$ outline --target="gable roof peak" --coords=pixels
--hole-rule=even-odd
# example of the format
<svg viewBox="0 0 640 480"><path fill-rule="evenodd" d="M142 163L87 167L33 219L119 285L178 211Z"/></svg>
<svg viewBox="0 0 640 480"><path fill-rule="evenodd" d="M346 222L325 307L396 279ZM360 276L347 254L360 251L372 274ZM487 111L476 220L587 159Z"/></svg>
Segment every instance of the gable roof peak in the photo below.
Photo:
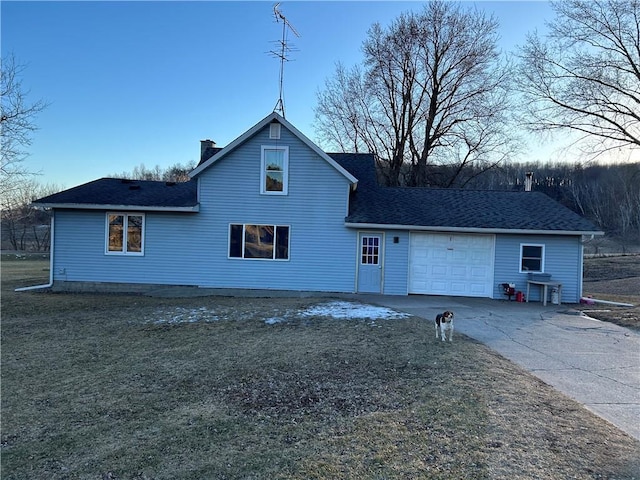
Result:
<svg viewBox="0 0 640 480"><path fill-rule="evenodd" d="M234 140L228 145L220 150L207 160L199 164L194 170L189 173L189 177L194 179L210 166L224 157L251 138L261 130L274 121L276 121L282 125L301 141L350 181L351 185L357 185L358 179L351 174L332 158L323 151L314 143L281 115L276 112L272 112L261 120L248 130Z"/></svg>

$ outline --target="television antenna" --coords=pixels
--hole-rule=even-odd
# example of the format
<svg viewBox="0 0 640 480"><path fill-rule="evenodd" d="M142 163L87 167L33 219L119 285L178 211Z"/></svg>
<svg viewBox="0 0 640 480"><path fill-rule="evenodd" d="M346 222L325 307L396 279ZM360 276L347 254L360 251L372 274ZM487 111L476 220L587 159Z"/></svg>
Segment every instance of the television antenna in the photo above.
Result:
<svg viewBox="0 0 640 480"><path fill-rule="evenodd" d="M274 5L273 10L276 21L278 23L282 22L282 38L277 43L280 49L269 51L274 56L280 59L279 86L279 98L274 108L274 112L279 112L283 118L285 117L284 94L283 82L284 74L284 65L286 61L289 61L288 55L294 50L288 42L288 31L291 31L296 37L300 37L300 34L279 9L280 4L279 2Z"/></svg>

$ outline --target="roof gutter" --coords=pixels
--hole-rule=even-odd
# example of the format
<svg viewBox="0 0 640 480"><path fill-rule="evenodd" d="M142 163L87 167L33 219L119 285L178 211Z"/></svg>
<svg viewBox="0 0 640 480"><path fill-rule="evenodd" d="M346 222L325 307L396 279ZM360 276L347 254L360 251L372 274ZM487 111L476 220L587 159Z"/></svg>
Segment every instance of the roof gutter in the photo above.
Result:
<svg viewBox="0 0 640 480"><path fill-rule="evenodd" d="M62 209L85 210L108 210L127 211L172 212L195 213L199 212L199 204L192 206L182 207L160 206L125 205L111 204L91 204L69 203L40 203L34 202L34 206L43 208Z"/></svg>
<svg viewBox="0 0 640 480"><path fill-rule="evenodd" d="M26 287L17 288L13 291L20 292L50 288L53 286L53 275L54 271L53 267L54 255L54 244L55 226L54 215L52 214L50 224L50 248L49 252L50 256L50 266L49 283L42 285L38 285Z"/></svg>
<svg viewBox="0 0 640 480"><path fill-rule="evenodd" d="M511 229L501 228L463 227L431 226L401 225L366 223L359 223L345 222L346 228L363 229L374 229L378 230L383 229L410 231L441 232L467 233L488 234L525 234L570 236L593 235L604 235L603 231L584 231L562 230Z"/></svg>

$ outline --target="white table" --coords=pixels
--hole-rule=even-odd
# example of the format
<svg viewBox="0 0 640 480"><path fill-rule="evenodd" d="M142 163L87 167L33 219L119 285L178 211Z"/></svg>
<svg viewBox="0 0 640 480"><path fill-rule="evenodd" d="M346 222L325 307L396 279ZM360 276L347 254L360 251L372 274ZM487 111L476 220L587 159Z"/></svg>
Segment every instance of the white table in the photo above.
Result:
<svg viewBox="0 0 640 480"><path fill-rule="evenodd" d="M547 304L548 286L556 287L558 291L558 305L562 304L561 303L561 296L562 284L554 281L527 280L527 292L525 301L529 303L529 296L530 288L531 284L540 286L541 296L544 306L548 305Z"/></svg>

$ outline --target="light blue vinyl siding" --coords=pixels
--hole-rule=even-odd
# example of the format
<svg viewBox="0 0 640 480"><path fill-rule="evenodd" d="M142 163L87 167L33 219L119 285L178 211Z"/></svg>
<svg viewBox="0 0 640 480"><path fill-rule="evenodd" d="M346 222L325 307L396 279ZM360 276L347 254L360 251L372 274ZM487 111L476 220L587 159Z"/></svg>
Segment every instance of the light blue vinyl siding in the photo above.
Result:
<svg viewBox="0 0 640 480"><path fill-rule="evenodd" d="M409 231L395 231L391 230L385 232L385 260L383 284L383 293L389 295L408 295L408 273L409 269L408 265L409 257ZM398 237L398 243L394 243L394 237Z"/></svg>
<svg viewBox="0 0 640 480"><path fill-rule="evenodd" d="M200 274L200 285L211 287L255 288L350 292L354 290L356 259L356 232L345 228L344 221L348 206L349 182L344 176L283 127L280 140L269 139L268 126L200 175L200 204L199 222L203 231L222 233L204 238L199 247L205 253L202 264L206 270ZM290 248L288 261L228 258L228 224L283 225L290 226ZM261 149L263 145L276 146L289 145L289 182L287 195L261 195Z"/></svg>
<svg viewBox="0 0 640 480"><path fill-rule="evenodd" d="M104 211L55 211L54 280L97 282L198 285L197 271L194 267L198 261L198 252L187 248L197 238L198 230L195 214L145 213L145 250L143 256L105 255L105 236L106 224Z"/></svg>
<svg viewBox="0 0 640 480"><path fill-rule="evenodd" d="M106 211L90 210L55 210L53 281L188 285L208 287L337 292L355 292L359 256L358 229L344 227L351 183L344 175L283 126L280 139L270 139L268 125L198 174L199 212L192 213L145 212L144 255L105 255ZM496 235L493 298L505 299L500 283L516 283L516 289L525 292L527 275L520 272L520 244L545 244L545 272L563 284L563 302L579 302L582 285L582 249L580 236L520 235ZM289 226L289 258L285 260L229 258L229 224ZM409 230L375 230L384 234L384 256L382 293L390 295L406 295L408 291L409 263ZM261 151L263 146L289 147L287 195L261 195ZM531 300L539 300L538 288L531 290Z"/></svg>
<svg viewBox="0 0 640 480"><path fill-rule="evenodd" d="M496 245L494 299L505 299L500 283L516 283L516 291L527 292L527 273L519 273L520 263L520 244L545 244L544 273L551 274L553 280L562 284L562 303L575 303L579 302L582 286L582 256L581 237L577 236L512 235L497 235L496 240ZM532 286L530 290L530 301L540 301L539 288Z"/></svg>
<svg viewBox="0 0 640 480"><path fill-rule="evenodd" d="M200 213L177 213L145 212L145 243L143 256L105 255L105 211L56 211L54 280L100 282L193 285L223 288L277 289L348 292L354 291L357 233L344 227L350 183L344 176L283 127L280 140L269 139L269 126L199 175ZM281 261L229 258L229 226L233 224L285 225L290 227L290 243L289 260ZM289 145L289 176L288 195L261 195L261 145Z"/></svg>

